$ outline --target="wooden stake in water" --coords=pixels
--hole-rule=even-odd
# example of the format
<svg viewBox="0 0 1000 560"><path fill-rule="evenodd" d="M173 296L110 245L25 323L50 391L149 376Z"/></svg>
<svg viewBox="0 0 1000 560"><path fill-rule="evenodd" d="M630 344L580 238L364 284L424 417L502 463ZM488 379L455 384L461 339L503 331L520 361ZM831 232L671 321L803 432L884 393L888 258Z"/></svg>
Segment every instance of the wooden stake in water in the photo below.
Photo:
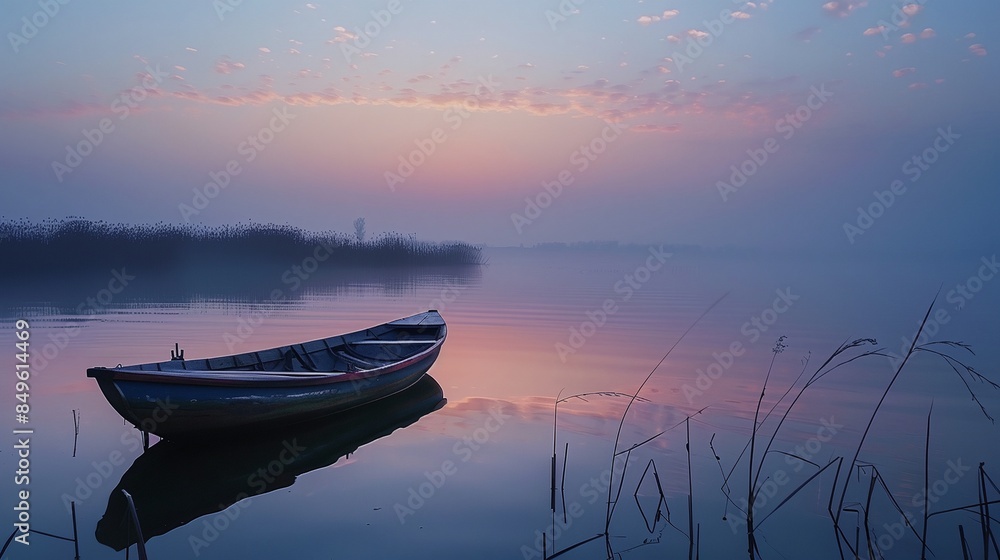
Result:
<svg viewBox="0 0 1000 560"><path fill-rule="evenodd" d="M689 560L693 560L694 554L694 542L695 536L694 532L693 509L693 484L691 464L690 433L690 416L685 420L687 439L686 444L689 490L688 502L689 524Z"/></svg>
<svg viewBox="0 0 1000 560"><path fill-rule="evenodd" d="M923 491L924 501L922 536L921 560L926 560L926 552L928 551L927 542L927 537L930 499L928 499L929 485L929 448L931 421L933 406L933 399L927 417L927 424L925 436L924 479L924 487Z"/></svg>
<svg viewBox="0 0 1000 560"><path fill-rule="evenodd" d="M148 560L146 552L144 539L136 510L132 496L127 491L123 489L121 491L124 495L126 499L131 520L136 530L137 538L136 544L139 557L139 560Z"/></svg>
<svg viewBox="0 0 1000 560"><path fill-rule="evenodd" d="M75 501L71 501L71 511L73 530L73 537L74 547L75 553L74 560L80 560L78 534L76 514L75 507Z"/></svg>
<svg viewBox="0 0 1000 560"><path fill-rule="evenodd" d="M563 465L560 488L560 492L562 504L564 525L568 523L565 495L565 481L568 458L568 441L565 446Z"/></svg>
<svg viewBox="0 0 1000 560"><path fill-rule="evenodd" d="M970 558L967 541L966 541L963 524L958 526L960 539L962 547L963 557L964 560L970 560Z"/></svg>
<svg viewBox="0 0 1000 560"><path fill-rule="evenodd" d="M979 462L979 480L981 497L980 500L980 508L981 524L983 537L984 559L989 560L990 556L990 552L989 545L991 532L990 515L988 504L988 499L986 491L984 471L984 462Z"/></svg>
<svg viewBox="0 0 1000 560"><path fill-rule="evenodd" d="M79 413L73 408L72 413L74 425L74 444L72 457L76 456L78 437L79 433L80 421Z"/></svg>

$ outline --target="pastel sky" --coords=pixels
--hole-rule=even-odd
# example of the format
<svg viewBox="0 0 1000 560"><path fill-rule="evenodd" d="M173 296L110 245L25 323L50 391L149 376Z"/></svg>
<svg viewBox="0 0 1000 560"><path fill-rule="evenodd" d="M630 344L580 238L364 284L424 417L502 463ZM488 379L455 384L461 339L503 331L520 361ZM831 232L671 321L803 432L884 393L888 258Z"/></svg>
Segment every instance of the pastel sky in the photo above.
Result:
<svg viewBox="0 0 1000 560"><path fill-rule="evenodd" d="M76 216L114 221L221 224L250 221L287 223L308 229L349 231L354 217L365 216L370 230L415 233L419 238L510 245L552 241L605 240L841 250L910 248L990 250L1000 230L996 224L1000 74L995 39L1000 3L993 1L784 0L753 2L686 0L410 0L335 2L172 1L91 3L50 0L10 0L0 10L5 45L0 50L0 216L37 219Z"/></svg>

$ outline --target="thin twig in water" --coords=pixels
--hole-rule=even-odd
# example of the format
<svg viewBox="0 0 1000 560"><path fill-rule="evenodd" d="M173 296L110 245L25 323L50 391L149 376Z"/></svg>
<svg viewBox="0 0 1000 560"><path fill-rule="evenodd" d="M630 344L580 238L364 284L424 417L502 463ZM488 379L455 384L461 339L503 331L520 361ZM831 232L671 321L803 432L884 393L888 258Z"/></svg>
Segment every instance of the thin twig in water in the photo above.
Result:
<svg viewBox="0 0 1000 560"><path fill-rule="evenodd" d="M991 534L991 525L987 492L985 481L984 463L980 461L979 468L980 504L980 512L983 537L984 559L989 560L990 556L989 545Z"/></svg>
<svg viewBox="0 0 1000 560"><path fill-rule="evenodd" d="M73 408L72 413L74 425L74 443L72 457L76 456L78 438L79 432L80 420L79 413Z"/></svg>
<svg viewBox="0 0 1000 560"><path fill-rule="evenodd" d="M565 481L568 458L568 442L566 442L565 447L561 482L560 487L564 524L567 524L567 515L565 495Z"/></svg>
<svg viewBox="0 0 1000 560"><path fill-rule="evenodd" d="M748 468L748 503L746 519L747 525L748 553L750 560L754 560L757 547L754 535L754 519L753 515L755 507L756 485L763 462L757 470L757 475L754 474L754 457L756 436L759 426L758 422L760 409L765 395L766 389L776 358L786 347L784 343L785 337L780 335L772 351L772 358L763 382L755 411L751 434Z"/></svg>
<svg viewBox="0 0 1000 560"><path fill-rule="evenodd" d="M728 517L728 507L731 500L729 496L731 493L731 489L729 486L725 476L725 472L722 466L720 457L714 447L714 438L716 434L714 432L710 438L709 447L720 469L720 473L724 479L722 489L727 498L724 502L725 505L724 510L724 514L721 520L726 521Z"/></svg>
<svg viewBox="0 0 1000 560"><path fill-rule="evenodd" d="M686 421L686 431L687 435L686 442L687 464L689 489L688 503L689 535L689 560L693 560L694 538L695 537L693 527L694 523L693 519L693 483L691 463L690 428L690 416Z"/></svg>
<svg viewBox="0 0 1000 560"><path fill-rule="evenodd" d="M964 527L961 525L958 526L963 555L963 560L970 560L968 545L964 532Z"/></svg>
<svg viewBox="0 0 1000 560"><path fill-rule="evenodd" d="M925 471L923 495L924 499L924 510L922 536L923 546L921 552L921 560L926 560L926 555L927 549L926 542L928 526L929 507L930 503L929 496L929 447L931 420L933 408L933 399L927 417L927 425L925 437L924 470Z"/></svg>

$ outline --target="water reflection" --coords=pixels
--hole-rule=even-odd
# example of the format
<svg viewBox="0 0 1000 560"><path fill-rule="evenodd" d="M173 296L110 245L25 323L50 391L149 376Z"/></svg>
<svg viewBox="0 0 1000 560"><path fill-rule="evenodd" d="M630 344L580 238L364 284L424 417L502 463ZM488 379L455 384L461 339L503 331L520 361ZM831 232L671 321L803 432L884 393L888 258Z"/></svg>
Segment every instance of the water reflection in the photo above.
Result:
<svg viewBox="0 0 1000 560"><path fill-rule="evenodd" d="M195 270L183 268L152 272L125 266L103 272L87 271L74 275L72 280L59 276L48 276L25 282L12 277L0 280L0 314L58 314L94 316L110 310L141 308L147 303L203 305L221 301L224 305L243 304L261 304L282 305L301 301L311 295L339 297L349 295L405 296L422 287L439 287L457 290L481 283L482 266L476 265L349 267L330 265L307 271L295 265L285 268L265 263L253 268L211 267Z"/></svg>
<svg viewBox="0 0 1000 560"><path fill-rule="evenodd" d="M229 440L210 445L184 445L162 440L137 458L111 493L106 512L97 525L96 536L100 543L119 551L135 543L135 530L128 527L124 489L134 497L145 539L166 533L204 515L239 508L242 500L291 486L299 475L328 466L362 446L412 424L445 404L442 387L428 374L416 384L406 390L366 406L302 427L254 435L253 439Z"/></svg>

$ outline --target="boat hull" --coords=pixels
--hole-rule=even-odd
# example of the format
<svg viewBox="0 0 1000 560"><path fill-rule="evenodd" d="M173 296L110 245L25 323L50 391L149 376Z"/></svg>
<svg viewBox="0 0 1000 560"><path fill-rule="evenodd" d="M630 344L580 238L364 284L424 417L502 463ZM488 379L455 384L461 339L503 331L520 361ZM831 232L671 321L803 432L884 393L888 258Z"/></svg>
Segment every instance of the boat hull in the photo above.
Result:
<svg viewBox="0 0 1000 560"><path fill-rule="evenodd" d="M170 370L149 371L146 365L123 368L90 368L87 375L95 378L106 399L123 418L141 430L172 440L203 438L229 432L295 424L352 409L403 391L421 379L438 358L446 331L442 321L437 339L404 359L367 370L348 372L263 372L229 371L225 372Z"/></svg>

